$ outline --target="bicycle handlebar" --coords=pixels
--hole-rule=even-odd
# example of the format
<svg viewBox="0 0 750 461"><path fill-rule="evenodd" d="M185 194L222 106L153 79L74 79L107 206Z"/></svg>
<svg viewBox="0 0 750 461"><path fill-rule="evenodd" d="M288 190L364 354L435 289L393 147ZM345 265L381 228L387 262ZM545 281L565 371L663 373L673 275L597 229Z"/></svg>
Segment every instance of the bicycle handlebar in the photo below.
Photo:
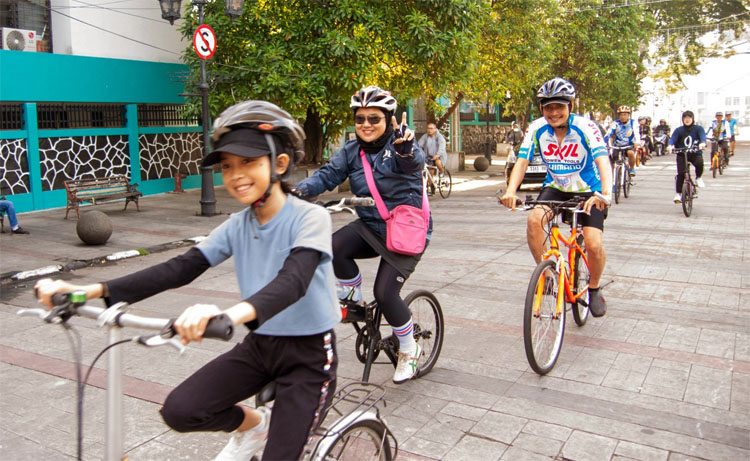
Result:
<svg viewBox="0 0 750 461"><path fill-rule="evenodd" d="M375 202L373 198L367 197L351 197L338 200L334 200L330 201L324 203L323 206L327 208L335 205L344 206L374 206Z"/></svg>
<svg viewBox="0 0 750 461"><path fill-rule="evenodd" d="M634 148L634 145L630 144L632 145L622 146L608 146L613 150L629 150Z"/></svg>
<svg viewBox="0 0 750 461"><path fill-rule="evenodd" d="M57 293L52 296L52 301L55 306L52 310L37 308L19 310L18 315L35 315L49 323L62 323L72 316L77 315L98 320L100 326L108 325L120 327L129 327L160 331L159 336L163 338L172 338L178 334L174 327L175 318L165 318L147 317L126 313L128 303L118 303L108 308L87 305L71 301L71 293ZM202 337L207 338L227 340L232 338L234 331L234 326L226 314L220 314L210 319ZM145 344L140 338L141 343Z"/></svg>
<svg viewBox="0 0 750 461"><path fill-rule="evenodd" d="M519 204L527 205L525 209L532 209L534 206L539 205L547 206L554 209L582 210L584 202L591 196L576 196L566 201L546 200L537 200L532 198L529 194L522 203L519 199ZM607 206L611 206L611 201L604 196L599 192L594 192L593 196L594 196L605 202Z"/></svg>
<svg viewBox="0 0 750 461"><path fill-rule="evenodd" d="M684 153L682 152L689 153L698 153L702 152L702 150L696 147L684 147L682 148L676 148L672 149L673 154L674 153Z"/></svg>

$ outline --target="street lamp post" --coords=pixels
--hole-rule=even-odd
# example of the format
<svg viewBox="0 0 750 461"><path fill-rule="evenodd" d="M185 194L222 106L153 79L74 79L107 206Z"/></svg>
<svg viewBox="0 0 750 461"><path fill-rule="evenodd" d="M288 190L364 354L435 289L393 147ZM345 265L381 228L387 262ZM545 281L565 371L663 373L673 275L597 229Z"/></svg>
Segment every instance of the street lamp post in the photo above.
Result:
<svg viewBox="0 0 750 461"><path fill-rule="evenodd" d="M213 167L201 166L201 216L212 216L216 214L216 202L213 184ZM204 158L208 155L209 137L208 133L210 121L210 116L208 102L208 88L205 65L205 59L200 59L200 80L199 87L202 105L203 153ZM181 0L159 0L160 7L162 12L162 18L168 20L173 25L175 20L180 18L181 12ZM244 0L225 0L226 13L232 19L242 14L241 13ZM198 26L203 25L204 15L204 7L208 0L192 0L192 5L198 6Z"/></svg>

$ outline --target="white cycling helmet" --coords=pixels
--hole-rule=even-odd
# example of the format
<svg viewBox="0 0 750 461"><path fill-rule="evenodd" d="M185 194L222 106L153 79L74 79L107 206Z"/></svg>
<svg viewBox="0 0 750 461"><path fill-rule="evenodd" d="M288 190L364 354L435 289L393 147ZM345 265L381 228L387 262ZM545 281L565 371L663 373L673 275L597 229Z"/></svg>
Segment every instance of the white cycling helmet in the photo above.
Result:
<svg viewBox="0 0 750 461"><path fill-rule="evenodd" d="M357 109L362 108L378 108L382 109L386 112L391 114L395 113L397 106L397 101L389 92L376 86L368 86L361 89L352 96L351 99L350 108L356 113Z"/></svg>
<svg viewBox="0 0 750 461"><path fill-rule="evenodd" d="M556 77L542 84L537 93L537 98L541 106L553 103L574 103L576 96L576 90L574 85L567 80L559 77Z"/></svg>

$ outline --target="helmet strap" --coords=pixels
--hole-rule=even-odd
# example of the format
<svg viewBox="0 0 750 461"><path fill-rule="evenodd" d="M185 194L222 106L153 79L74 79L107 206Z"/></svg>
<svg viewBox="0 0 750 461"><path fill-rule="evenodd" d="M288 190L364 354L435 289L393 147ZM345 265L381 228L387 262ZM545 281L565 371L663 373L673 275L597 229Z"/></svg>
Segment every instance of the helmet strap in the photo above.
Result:
<svg viewBox="0 0 750 461"><path fill-rule="evenodd" d="M270 196L272 187L274 183L279 181L279 177L276 171L276 161L277 155L274 141L272 135L266 133L265 138L269 147L270 153L270 180L268 188L260 198L251 205L253 209L264 206L265 203Z"/></svg>

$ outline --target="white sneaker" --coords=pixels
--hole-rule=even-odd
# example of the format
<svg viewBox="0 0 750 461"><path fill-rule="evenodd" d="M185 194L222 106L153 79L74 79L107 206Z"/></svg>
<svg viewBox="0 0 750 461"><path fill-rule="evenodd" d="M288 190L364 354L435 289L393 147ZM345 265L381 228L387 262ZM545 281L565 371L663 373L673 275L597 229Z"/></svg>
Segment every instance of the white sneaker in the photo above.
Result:
<svg viewBox="0 0 750 461"><path fill-rule="evenodd" d="M352 301L356 303L361 303L363 300L362 290L361 286L350 287L337 284L336 288L338 300L347 300Z"/></svg>
<svg viewBox="0 0 750 461"><path fill-rule="evenodd" d="M678 204L681 203L681 194L677 193L674 198L673 201Z"/></svg>
<svg viewBox="0 0 750 461"><path fill-rule="evenodd" d="M261 422L256 426L244 432L234 432L228 443L215 459L215 461L245 461L249 460L260 450L264 447L268 434L271 416L271 410L263 406L256 409L261 415Z"/></svg>
<svg viewBox="0 0 750 461"><path fill-rule="evenodd" d="M703 182L702 178L698 178L697 177L696 182L697 187L701 188L705 188L706 187L704 181Z"/></svg>
<svg viewBox="0 0 750 461"><path fill-rule="evenodd" d="M393 382L396 384L400 384L409 380L416 374L418 361L422 353L422 348L417 342L416 351L412 354L399 351L397 365L393 378Z"/></svg>

